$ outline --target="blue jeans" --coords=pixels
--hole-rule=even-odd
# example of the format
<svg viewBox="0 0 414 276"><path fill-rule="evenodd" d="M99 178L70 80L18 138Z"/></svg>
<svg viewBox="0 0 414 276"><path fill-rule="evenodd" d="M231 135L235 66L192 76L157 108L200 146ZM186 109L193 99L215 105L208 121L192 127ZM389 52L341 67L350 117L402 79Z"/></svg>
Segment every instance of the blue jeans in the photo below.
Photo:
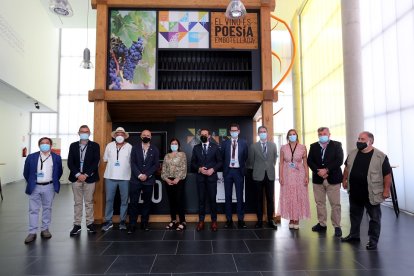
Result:
<svg viewBox="0 0 414 276"><path fill-rule="evenodd" d="M126 219L128 203L129 180L123 180L105 179L106 198L105 215L105 221L107 222L112 221L113 212L114 198L116 194L117 187L119 187L121 200L120 217L121 221L125 221Z"/></svg>

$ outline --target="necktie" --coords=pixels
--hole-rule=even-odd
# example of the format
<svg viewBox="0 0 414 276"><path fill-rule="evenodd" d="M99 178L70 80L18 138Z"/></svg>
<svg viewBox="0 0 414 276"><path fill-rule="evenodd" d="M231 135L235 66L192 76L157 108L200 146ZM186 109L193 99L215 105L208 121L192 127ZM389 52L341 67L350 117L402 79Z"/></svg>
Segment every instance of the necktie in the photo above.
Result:
<svg viewBox="0 0 414 276"><path fill-rule="evenodd" d="M235 155L236 149L237 143L236 145L236 140L233 140L232 148L231 159L231 166L234 166L235 164Z"/></svg>
<svg viewBox="0 0 414 276"><path fill-rule="evenodd" d="M267 158L267 150L266 143L262 143L262 148L264 157Z"/></svg>
<svg viewBox="0 0 414 276"><path fill-rule="evenodd" d="M207 145L205 144L203 144L203 153L206 157L207 153Z"/></svg>

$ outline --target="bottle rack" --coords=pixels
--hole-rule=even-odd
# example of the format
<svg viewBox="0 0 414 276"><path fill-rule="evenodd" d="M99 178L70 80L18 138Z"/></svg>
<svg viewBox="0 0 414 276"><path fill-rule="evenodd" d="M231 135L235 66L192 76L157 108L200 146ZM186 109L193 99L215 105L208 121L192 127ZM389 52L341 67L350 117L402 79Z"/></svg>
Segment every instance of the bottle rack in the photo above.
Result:
<svg viewBox="0 0 414 276"><path fill-rule="evenodd" d="M168 90L172 89L185 90L252 90L252 56L250 51L188 51L166 50L158 50L158 90Z"/></svg>

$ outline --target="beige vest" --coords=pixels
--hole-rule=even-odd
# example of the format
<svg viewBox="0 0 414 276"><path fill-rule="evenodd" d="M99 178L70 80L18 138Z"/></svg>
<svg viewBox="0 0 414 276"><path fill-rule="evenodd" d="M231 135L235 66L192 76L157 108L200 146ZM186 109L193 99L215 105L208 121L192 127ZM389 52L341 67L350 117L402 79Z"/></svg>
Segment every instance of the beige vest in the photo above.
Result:
<svg viewBox="0 0 414 276"><path fill-rule="evenodd" d="M382 165L385 159L386 155L378 149L374 148L373 156L372 157L369 166L367 177L368 186L369 200L372 205L376 205L381 203L384 201L383 194L384 188L384 184L382 172ZM353 164L358 151L359 150L355 149L349 155L347 159L348 177L348 193L352 188L352 184L350 181L349 182Z"/></svg>

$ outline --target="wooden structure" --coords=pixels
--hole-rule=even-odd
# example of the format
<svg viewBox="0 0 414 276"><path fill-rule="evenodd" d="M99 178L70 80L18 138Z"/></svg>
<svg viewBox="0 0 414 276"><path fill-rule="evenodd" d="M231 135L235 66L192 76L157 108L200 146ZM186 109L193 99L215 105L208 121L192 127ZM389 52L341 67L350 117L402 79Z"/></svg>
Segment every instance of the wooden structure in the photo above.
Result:
<svg viewBox="0 0 414 276"><path fill-rule="evenodd" d="M96 74L95 81L95 89L89 92L89 101L94 102L94 140L101 145L102 156L106 144L111 141L112 122L157 122L174 121L176 116L192 116L196 115L211 116L250 116L254 122L252 132L256 133L256 119L261 117L261 124L268 128L269 133L273 133L273 102L277 100L277 92L273 92L272 85L271 19L270 14L275 9L275 0L242 0L247 10L258 13L259 38L260 68L261 73L260 78L261 90L209 90L192 89L182 90L143 90L113 91L108 89L107 82L108 41L109 33L108 21L110 8L131 9L167 9L174 10L181 9L222 11L224 14L229 1L217 0L182 0L178 1L162 0L92 0L92 7L97 10ZM103 180L96 184L95 199L95 220L98 224L103 221L105 200ZM101 161L100 174L103 175L105 166ZM166 216L154 220L169 220ZM147 117L150 112L155 115ZM245 220L249 220L248 215Z"/></svg>

